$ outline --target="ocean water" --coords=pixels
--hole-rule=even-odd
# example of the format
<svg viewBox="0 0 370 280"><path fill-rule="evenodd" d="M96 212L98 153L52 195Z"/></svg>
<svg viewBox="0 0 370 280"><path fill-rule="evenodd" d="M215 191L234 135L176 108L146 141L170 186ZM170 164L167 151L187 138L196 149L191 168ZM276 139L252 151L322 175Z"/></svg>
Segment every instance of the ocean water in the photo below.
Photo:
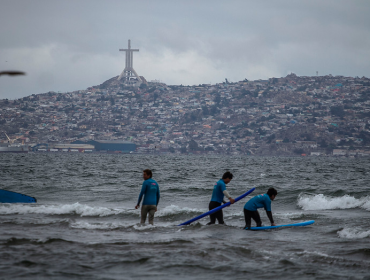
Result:
<svg viewBox="0 0 370 280"><path fill-rule="evenodd" d="M271 158L212 156L173 156L90 154L46 154L0 154L0 188L37 197L37 204L0 204L0 279L228 279L370 279L370 158ZM177 225L207 211L214 183L229 169L235 177L227 187L230 194L236 197L253 187L257 188L251 196L263 193L270 187L278 189L278 195L271 205L276 224L283 224L314 220L314 225L257 232L242 230L244 225L243 206L250 197L224 209L225 225L207 225L208 216L188 226L178 227ZM161 198L153 225L140 225L140 210L134 210L142 183L142 170L148 168L153 169L153 178L160 184ZM260 210L262 221L268 226L268 217Z"/></svg>

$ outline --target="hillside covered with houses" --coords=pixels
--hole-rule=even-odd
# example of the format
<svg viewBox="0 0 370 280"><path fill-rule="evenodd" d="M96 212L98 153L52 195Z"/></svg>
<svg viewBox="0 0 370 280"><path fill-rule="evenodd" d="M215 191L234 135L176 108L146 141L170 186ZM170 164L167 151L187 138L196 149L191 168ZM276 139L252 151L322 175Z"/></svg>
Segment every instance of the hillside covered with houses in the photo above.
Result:
<svg viewBox="0 0 370 280"><path fill-rule="evenodd" d="M136 153L230 154L235 155L278 156L310 155L315 156L370 156L370 79L365 77L323 76L298 76L291 74L285 77L251 81L247 80L232 83L228 81L216 84L202 84L194 86L172 85L156 82L143 83L138 87L127 87L115 77L99 85L76 91L63 93L51 92L29 96L14 100L0 99L0 140L4 142L8 141L3 132L16 142L32 146L41 143L71 143L75 141L106 140L122 140L136 143Z"/></svg>

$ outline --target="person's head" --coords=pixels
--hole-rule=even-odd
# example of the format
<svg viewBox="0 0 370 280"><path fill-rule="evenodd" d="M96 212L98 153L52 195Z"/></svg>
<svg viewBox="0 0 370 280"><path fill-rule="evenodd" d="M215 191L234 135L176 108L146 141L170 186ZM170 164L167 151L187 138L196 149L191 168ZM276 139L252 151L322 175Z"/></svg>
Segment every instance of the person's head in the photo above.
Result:
<svg viewBox="0 0 370 280"><path fill-rule="evenodd" d="M224 173L222 177L222 178L226 185L227 184L233 179L233 174L230 172L228 171Z"/></svg>
<svg viewBox="0 0 370 280"><path fill-rule="evenodd" d="M152 171L150 169L146 169L144 170L143 171L143 179L146 180L152 178Z"/></svg>
<svg viewBox="0 0 370 280"><path fill-rule="evenodd" d="M267 193L272 201L273 200L274 200L277 194L277 190L274 188L269 188L267 192Z"/></svg>

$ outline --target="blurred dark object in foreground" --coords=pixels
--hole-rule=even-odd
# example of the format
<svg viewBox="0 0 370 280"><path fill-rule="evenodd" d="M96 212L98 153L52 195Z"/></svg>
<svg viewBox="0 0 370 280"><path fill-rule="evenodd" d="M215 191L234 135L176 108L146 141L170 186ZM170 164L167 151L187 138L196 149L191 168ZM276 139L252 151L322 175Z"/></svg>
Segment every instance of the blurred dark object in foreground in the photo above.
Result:
<svg viewBox="0 0 370 280"><path fill-rule="evenodd" d="M15 76L18 75L26 75L26 73L25 72L17 71L2 71L1 73L0 71L0 76L3 75Z"/></svg>

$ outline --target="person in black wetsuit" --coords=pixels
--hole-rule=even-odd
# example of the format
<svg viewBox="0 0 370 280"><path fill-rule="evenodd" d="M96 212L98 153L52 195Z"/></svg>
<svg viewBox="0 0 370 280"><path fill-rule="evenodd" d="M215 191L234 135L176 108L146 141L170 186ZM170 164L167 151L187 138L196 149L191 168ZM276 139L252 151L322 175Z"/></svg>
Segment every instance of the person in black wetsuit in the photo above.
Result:
<svg viewBox="0 0 370 280"><path fill-rule="evenodd" d="M277 192L275 188L269 188L266 194L258 195L249 200L244 206L244 212L245 220L246 226L245 224L245 229L249 229L251 226L251 219L253 219L256 223L256 227L261 227L262 223L259 213L257 209L260 208L264 208L269 219L271 223L271 226L276 226L273 219L271 209L271 203L275 198L277 194Z"/></svg>
<svg viewBox="0 0 370 280"><path fill-rule="evenodd" d="M226 184L227 184L231 181L233 177L232 173L228 171L223 174L222 179L219 180L214 187L211 200L209 204L209 210L211 210L220 206L221 206L222 202L225 203L224 198L225 195L230 201L232 205L235 201L229 194L226 189ZM223 216L223 212L222 209L218 211L217 212L210 215L210 221L207 225L214 224L215 224L217 218L219 224L224 224Z"/></svg>

